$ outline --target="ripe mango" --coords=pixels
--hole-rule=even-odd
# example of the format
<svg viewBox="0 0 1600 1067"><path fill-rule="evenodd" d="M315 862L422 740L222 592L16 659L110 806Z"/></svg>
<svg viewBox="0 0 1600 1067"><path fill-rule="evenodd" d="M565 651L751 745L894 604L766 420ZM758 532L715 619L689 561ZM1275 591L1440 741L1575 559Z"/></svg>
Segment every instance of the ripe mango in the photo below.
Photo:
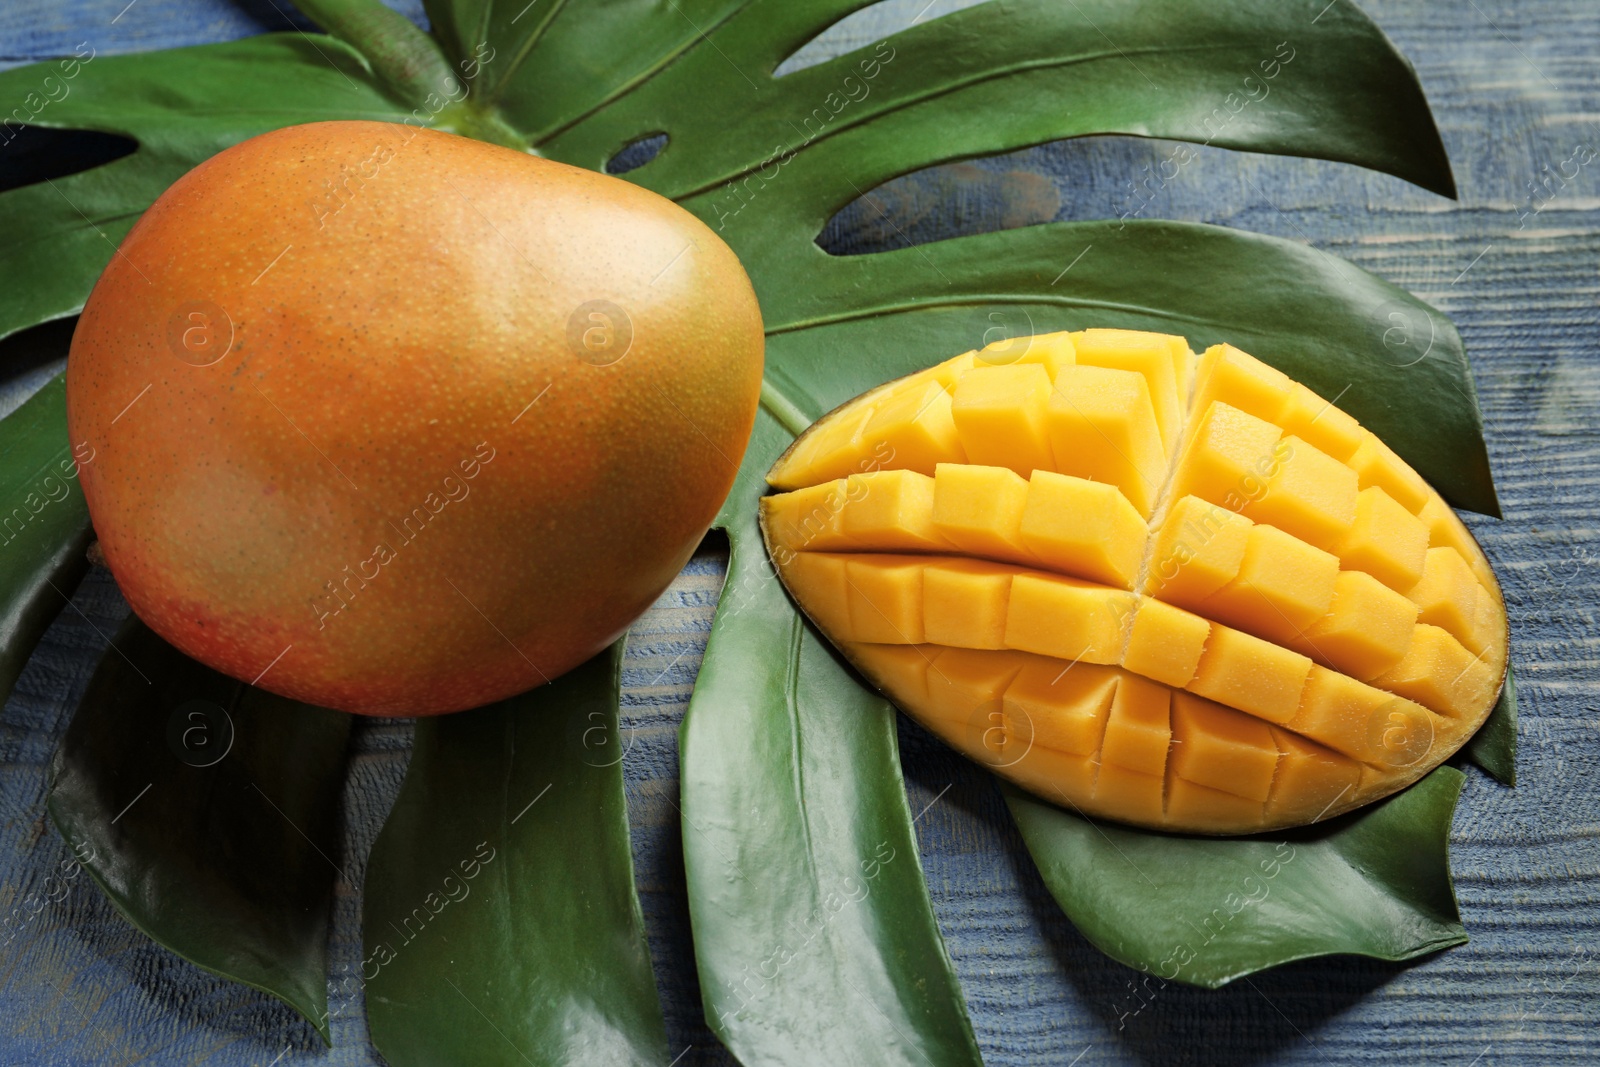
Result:
<svg viewBox="0 0 1600 1067"><path fill-rule="evenodd" d="M1196 357L1183 337L1119 330L1090 330L1005 341L872 390L814 424L771 469L760 518L767 547L789 592L820 629L896 704L965 754L1048 800L1086 813L1152 828L1214 834L1246 833L1316 822L1393 793L1438 765L1475 732L1495 705L1507 663L1507 618L1498 583L1470 532L1421 478L1352 417L1278 371L1226 344Z"/></svg>
<svg viewBox="0 0 1600 1067"><path fill-rule="evenodd" d="M535 686L579 664L613 641L664 589L702 537L731 485L756 417L764 337L754 292L734 254L706 226L667 200L623 181L449 134L375 122L328 122L276 130L222 151L177 181L133 227L90 295L73 339L66 380L70 435L95 449L81 479L103 555L136 614L181 651L236 678L314 704L374 715L423 715L474 707Z"/></svg>

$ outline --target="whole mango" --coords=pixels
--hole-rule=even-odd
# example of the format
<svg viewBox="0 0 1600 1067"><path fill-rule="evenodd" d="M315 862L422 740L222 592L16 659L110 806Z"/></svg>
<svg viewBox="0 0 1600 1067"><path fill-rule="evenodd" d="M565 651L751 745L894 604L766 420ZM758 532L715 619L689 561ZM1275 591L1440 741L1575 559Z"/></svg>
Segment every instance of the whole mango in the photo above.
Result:
<svg viewBox="0 0 1600 1067"><path fill-rule="evenodd" d="M137 616L176 647L220 671L290 698L368 715L423 715L471 708L544 683L604 649L661 593L698 544L731 486L755 419L762 372L763 330L755 295L735 255L709 228L669 201L624 181L450 134L377 122L328 122L275 130L227 149L180 178L131 229L88 299L72 343L67 375L68 422L92 519L106 561Z"/></svg>

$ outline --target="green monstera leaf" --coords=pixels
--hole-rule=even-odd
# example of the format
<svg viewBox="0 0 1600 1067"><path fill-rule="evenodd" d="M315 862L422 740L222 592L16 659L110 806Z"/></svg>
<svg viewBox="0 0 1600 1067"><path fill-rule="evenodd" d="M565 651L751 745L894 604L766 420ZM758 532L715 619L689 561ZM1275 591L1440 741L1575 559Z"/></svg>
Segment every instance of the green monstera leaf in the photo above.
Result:
<svg viewBox="0 0 1600 1067"><path fill-rule="evenodd" d="M698 213L742 255L761 300L770 338L762 416L721 519L734 551L696 694L682 728L683 852L703 1000L712 1030L748 1063L972 1064L980 1058L919 869L889 709L844 666L786 598L762 552L753 521L767 466L812 419L864 389L993 339L996 325L1012 334L1100 325L1181 332L1197 345L1230 339L1342 402L1460 507L1497 512L1472 381L1459 338L1444 316L1378 278L1307 246L1210 227L1131 219L1048 225L857 257L829 257L814 240L832 213L884 182L924 167L1068 137L1118 133L1250 151L1315 157L1384 171L1446 196L1454 192L1448 163L1414 71L1356 6L1312 0L990 0L781 77L782 61L869 0L558 0L527 6L483 0L428 0L429 34L370 0L300 0L327 35L289 34L147 55L73 58L51 69L74 90L36 115L36 124L128 136L137 150L105 166L0 193L0 214L13 238L0 247L0 336L76 312L121 235L174 178L218 150L266 129L324 118L369 118L435 126L595 169L646 139L662 148L626 176ZM620 1033L648 1060L659 1050L650 1013L622 1020L576 988L635 989L643 981L631 884L608 898L592 956L544 972L545 990L586 1010L521 1015L513 1045L608 1049ZM525 860L481 884L475 906L448 913L454 934L488 946L509 920L532 933L566 920L573 903L557 886L514 897L540 865ZM35 562L5 575L5 662L21 663L47 621L37 578L75 557L85 524L63 520L33 529ZM1069 909L1098 895L1079 881L1070 902L1057 875L1082 849L1059 811L1035 804L1023 818L1030 849ZM448 1050L451 1013L407 1014L399 997L376 1012L378 1043L408 1063L399 1044ZM481 743L473 729L440 726L408 791L419 796ZM626 882L626 827L615 812L615 782L595 781L611 813L594 821L590 844ZM466 812L402 810L381 856L386 864ZM616 692L575 683L539 696L575 715ZM1140 848L1182 847L1196 864L1236 864L1226 847L1152 836ZM1450 895L1444 863L1373 878L1412 878L1429 902ZM1442 844L1449 803L1435 796L1413 832L1430 847ZM1508 768L1515 722L1473 750L1479 762ZM508 1006L518 992L458 961L463 982ZM151 935L176 947L183 933L135 901L125 906ZM1420 357L1384 343L1397 324L1433 339ZM181 844L141 839L139 862L170 867ZM529 953L583 952L549 928L529 937ZM1124 916L1072 911L1106 945ZM1354 851L1372 846L1377 813L1340 830ZM35 67L0 73L0 92L31 93ZM0 432L22 441L47 432L14 415ZM572 845L538 838L557 871ZM470 721L515 723L520 713L502 708ZM1334 933L1317 951L1363 951ZM379 913L408 901L368 892ZM91 752L111 777L120 752ZM1360 899L1332 897L1332 912L1362 906ZM384 981L422 987L402 970Z"/></svg>
<svg viewBox="0 0 1600 1067"><path fill-rule="evenodd" d="M514 1067L531 1059L571 1065L668 1064L666 1038L633 880L617 721L622 642L544 687L489 707L420 721L406 783L371 854L365 899L363 972L371 1032L392 1067L456 1062Z"/></svg>
<svg viewBox="0 0 1600 1067"><path fill-rule="evenodd" d="M110 641L52 763L49 809L55 823L107 897L133 923L194 964L273 994L306 1016L326 1037L328 1032L326 948L338 865L337 810L351 719L346 715L281 698L202 667L131 617Z"/></svg>

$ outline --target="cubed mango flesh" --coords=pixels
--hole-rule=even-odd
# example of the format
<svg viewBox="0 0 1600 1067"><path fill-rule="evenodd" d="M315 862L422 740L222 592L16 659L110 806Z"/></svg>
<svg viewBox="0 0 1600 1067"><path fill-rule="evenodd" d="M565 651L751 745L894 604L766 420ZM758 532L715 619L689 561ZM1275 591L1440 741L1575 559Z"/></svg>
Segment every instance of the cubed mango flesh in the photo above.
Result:
<svg viewBox="0 0 1600 1067"><path fill-rule="evenodd" d="M1213 625L1204 617L1149 597L1142 597L1134 611L1122 660L1123 666L1141 675L1174 687L1186 687L1194 678Z"/></svg>
<svg viewBox="0 0 1600 1067"><path fill-rule="evenodd" d="M1173 774L1187 781L1263 803L1269 798L1280 754L1270 726L1262 720L1189 693L1175 693L1172 708Z"/></svg>
<svg viewBox="0 0 1600 1067"><path fill-rule="evenodd" d="M1148 531L1144 520L1116 487L1046 470L1035 470L1030 480L1019 530L1022 544L1047 568L1120 588L1133 589L1142 560Z"/></svg>
<svg viewBox="0 0 1600 1067"><path fill-rule="evenodd" d="M1265 493L1268 480L1280 464L1282 432L1276 425L1217 400L1203 411L1188 439L1174 475L1170 494L1174 499L1191 495L1240 513Z"/></svg>
<svg viewBox="0 0 1600 1067"><path fill-rule="evenodd" d="M952 455L965 459L952 414L952 399L947 387L937 380L930 380L915 389L890 394L882 400L856 436L855 441L873 454L888 457L882 468L909 470L931 475L936 465Z"/></svg>
<svg viewBox="0 0 1600 1067"><path fill-rule="evenodd" d="M1337 574L1333 600L1329 612L1304 631L1303 640L1292 645L1323 664L1363 681L1373 678L1399 661L1410 645L1418 614L1416 605L1368 574L1360 571L1341 571Z"/></svg>
<svg viewBox="0 0 1600 1067"><path fill-rule="evenodd" d="M1116 690L1102 740L1100 756L1103 763L1119 766L1127 770L1159 777L1164 773L1172 738L1172 691L1166 686L1132 674L1123 674Z"/></svg>
<svg viewBox="0 0 1600 1067"><path fill-rule="evenodd" d="M1168 335L1129 330L1089 329L1074 336L1076 362L1083 365L1133 371L1143 376L1146 380L1164 451L1170 453L1181 430L1187 390L1187 343ZM1181 354L1174 349L1174 340L1181 344Z"/></svg>
<svg viewBox="0 0 1600 1067"><path fill-rule="evenodd" d="M923 570L923 632L928 642L948 646L987 649L1005 649L1005 626L1014 568L982 559L962 558L941 558L927 563Z"/></svg>
<svg viewBox="0 0 1600 1067"><path fill-rule="evenodd" d="M928 476L910 470L885 470L853 475L844 481L839 510L838 533L858 550L868 546L877 551L923 551L950 550L953 546L937 532L932 522L934 483Z"/></svg>
<svg viewBox="0 0 1600 1067"><path fill-rule="evenodd" d="M1073 365L1076 361L1073 335L1066 331L1056 333L1029 335L997 340L973 354L976 366L1008 366L1022 364L1037 364L1044 368L1052 381L1060 368Z"/></svg>
<svg viewBox="0 0 1600 1067"><path fill-rule="evenodd" d="M1330 817L1397 791L1455 752L1487 717L1506 669L1505 605L1487 560L1459 519L1403 461L1336 405L1233 347L1214 346L1196 358L1182 337L1091 330L1001 341L867 393L809 429L773 468L759 517L770 555L792 597L872 684L952 746L1049 801L1093 815L1155 828L1202 833L1251 833Z"/></svg>
<svg viewBox="0 0 1600 1067"><path fill-rule="evenodd" d="M1287 435L1300 437L1341 463L1348 461L1363 440L1364 432L1357 421L1351 416L1303 385L1294 382L1283 408L1279 424Z"/></svg>
<svg viewBox="0 0 1600 1067"><path fill-rule="evenodd" d="M1272 736L1280 752L1278 774L1300 784L1298 791L1278 791L1268 801L1266 815L1269 820L1287 819L1296 822L1314 822L1345 797L1353 794L1360 786L1361 764L1286 728L1270 727Z"/></svg>
<svg viewBox="0 0 1600 1067"><path fill-rule="evenodd" d="M1235 578L1193 609L1255 635L1279 642L1290 641L1330 611L1339 570L1337 558L1271 526L1255 525L1248 532L1245 552Z"/></svg>
<svg viewBox="0 0 1600 1067"><path fill-rule="evenodd" d="M976 556L1030 564L1034 558L1022 542L1021 525L1028 498L1028 482L1011 470L1001 467L951 463L940 463L935 471L931 523L939 535L959 549Z"/></svg>
<svg viewBox="0 0 1600 1067"><path fill-rule="evenodd" d="M1253 523L1248 519L1192 495L1182 497L1171 508L1154 536L1144 590L1147 594L1184 607L1197 608L1210 596L1233 580L1242 566Z"/></svg>
<svg viewBox="0 0 1600 1067"><path fill-rule="evenodd" d="M1036 573L1019 573L1013 578L1007 610L1005 638L1007 647L1073 661L1106 664L1118 662L1123 646L1123 633L1135 600L1134 594L1109 590L1092 582Z"/></svg>
<svg viewBox="0 0 1600 1067"><path fill-rule="evenodd" d="M1290 435L1282 438L1274 466L1260 495L1247 503L1244 511L1257 522L1275 526L1313 545L1330 550L1335 549L1355 518L1358 493L1356 474L1346 466L1300 438Z"/></svg>
<svg viewBox="0 0 1600 1067"><path fill-rule="evenodd" d="M1031 657L1002 694L1004 726L1009 739L1074 755L1094 756L1099 751L1120 674L1116 668L1081 663L1063 667L1058 661L1045 657Z"/></svg>
<svg viewBox="0 0 1600 1067"><path fill-rule="evenodd" d="M1217 344L1208 348L1199 360L1194 407L1203 414L1215 400L1278 426L1282 426L1282 417L1291 397L1294 382L1280 371L1228 344Z"/></svg>
<svg viewBox="0 0 1600 1067"><path fill-rule="evenodd" d="M1146 379L1133 371L1077 365L1059 371L1046 415L1056 471L1115 485L1143 516L1151 514L1167 463Z"/></svg>
<svg viewBox="0 0 1600 1067"><path fill-rule="evenodd" d="M1405 595L1419 610L1418 621L1441 628L1463 642L1472 635L1477 625L1477 604L1480 597L1489 595L1481 589L1470 567L1455 548L1448 547L1428 548L1421 578Z"/></svg>
<svg viewBox="0 0 1600 1067"><path fill-rule="evenodd" d="M957 382L953 395L952 416L968 463L1009 468L1026 479L1036 470L1053 470L1051 447L1045 418L1053 383L1045 368L1039 364L1017 363L1008 365L976 367Z"/></svg>
<svg viewBox="0 0 1600 1067"><path fill-rule="evenodd" d="M1379 486L1368 486L1358 494L1354 518L1334 549L1344 568L1366 572L1392 589L1405 592L1420 578L1428 543L1427 530L1419 519L1404 508Z"/></svg>

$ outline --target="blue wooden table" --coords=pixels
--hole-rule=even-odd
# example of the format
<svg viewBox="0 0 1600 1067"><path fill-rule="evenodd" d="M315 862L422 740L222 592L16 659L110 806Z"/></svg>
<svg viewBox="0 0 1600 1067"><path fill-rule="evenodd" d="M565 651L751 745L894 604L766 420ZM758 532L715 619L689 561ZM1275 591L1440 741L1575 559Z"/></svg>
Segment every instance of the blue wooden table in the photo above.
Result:
<svg viewBox="0 0 1600 1067"><path fill-rule="evenodd" d="M1476 1065L1600 1063L1600 604L1600 309L1600 161L1581 168L1550 200L1533 185L1584 145L1600 146L1600 11L1591 0L1365 0L1364 5L1417 66L1456 169L1461 196L1455 203L1346 165L1203 150L1142 214L1214 222L1312 243L1408 288L1455 318L1473 358L1505 520L1469 519L1505 585L1521 699L1519 786L1510 791L1471 770L1451 832L1452 868L1471 943L1406 967L1344 957L1293 964L1210 993L1170 986L1142 1006L1127 991L1134 973L1104 958L1063 919L1031 866L991 779L903 720L901 741L913 808L934 802L916 828L933 899L987 1062L994 1065L1431 1062ZM128 610L105 570L94 571L47 635L0 716L0 914L40 894L0 944L0 1064L371 1064L381 1062L368 1042L359 1005L335 999L331 1051L295 1015L264 995L208 975L154 945L119 916L86 879L45 882L69 854L45 815L46 764L109 634ZM706 641L726 554L710 541L633 632L624 677L625 726L634 738L626 760L635 862L671 1039L681 1066L732 1063L703 1024L692 960L679 839L676 732ZM1130 180L1165 156L1160 143L1112 137L1060 144L902 178L841 213L823 235L830 250L849 253L1052 219L1106 218L1139 207ZM83 41L105 54L200 43L306 24L281 0L5 0L0 7L0 64L68 55ZM345 837L332 947L333 989L359 968L360 889L367 851L400 784L409 751L409 723L360 723L344 811ZM797 58L835 54L957 5L893 0L841 23ZM0 413L55 371L13 357L0 384Z"/></svg>

